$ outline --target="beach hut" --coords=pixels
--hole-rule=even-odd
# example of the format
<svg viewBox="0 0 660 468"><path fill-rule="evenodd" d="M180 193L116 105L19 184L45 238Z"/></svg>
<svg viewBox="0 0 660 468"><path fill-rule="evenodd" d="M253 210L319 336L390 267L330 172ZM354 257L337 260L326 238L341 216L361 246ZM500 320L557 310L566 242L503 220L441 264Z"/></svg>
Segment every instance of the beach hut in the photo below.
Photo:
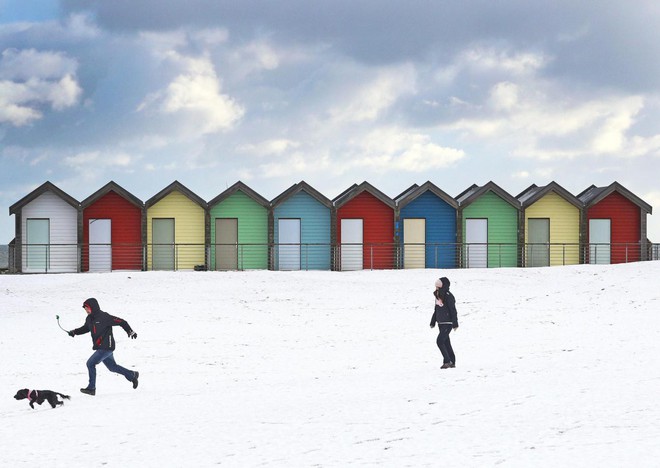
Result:
<svg viewBox="0 0 660 468"><path fill-rule="evenodd" d="M522 192L516 197L521 204L521 216L523 229L520 238L520 243L525 245L524 253L524 265L531 267L580 264L580 256L582 212L583 205L579 199L554 181L543 187L539 187L533 184Z"/></svg>
<svg viewBox="0 0 660 468"><path fill-rule="evenodd" d="M142 201L116 183L112 181L81 202L83 239L82 244L82 271L143 270L143 221L144 205Z"/></svg>
<svg viewBox="0 0 660 468"><path fill-rule="evenodd" d="M147 231L147 268L155 270L190 270L199 267L203 268L207 267L206 258L206 246L208 237L207 208L206 202L179 182L175 181L145 202Z"/></svg>
<svg viewBox="0 0 660 468"><path fill-rule="evenodd" d="M396 225L402 254L402 263L404 268L455 268L457 263L457 201L432 183L428 181L420 186L414 185L395 198L398 211L398 215Z"/></svg>
<svg viewBox="0 0 660 468"><path fill-rule="evenodd" d="M349 270L374 269L390 269L395 267L395 240L394 235L395 213L395 201L365 181L348 189L333 200L336 216L335 226L337 242L339 246L337 265L341 271Z"/></svg>
<svg viewBox="0 0 660 468"><path fill-rule="evenodd" d="M647 234L647 215L652 213L652 207L616 181L606 187L597 187L592 185L577 196L585 204L586 232L585 238L589 245L586 255L585 262L596 264L620 263L647 260L648 243Z"/></svg>
<svg viewBox="0 0 660 468"><path fill-rule="evenodd" d="M459 222L458 237L463 244L462 257L462 265L467 268L484 267L515 267L519 265L518 232L518 227L521 205L519 201L492 181L482 186L473 185L460 194L456 198L459 204L458 213Z"/></svg>
<svg viewBox="0 0 660 468"><path fill-rule="evenodd" d="M80 205L78 201L48 181L9 207L9 215L15 215L14 271L28 273L63 272L77 272L79 268L78 254Z"/></svg>
<svg viewBox="0 0 660 468"><path fill-rule="evenodd" d="M275 247L273 253L273 267L277 270L331 270L332 245L331 228L332 201L305 182L295 184L271 201L273 221L273 243Z"/></svg>
<svg viewBox="0 0 660 468"><path fill-rule="evenodd" d="M214 270L235 270L268 269L268 226L270 202L246 185L239 181L208 202L210 221L210 268Z"/></svg>

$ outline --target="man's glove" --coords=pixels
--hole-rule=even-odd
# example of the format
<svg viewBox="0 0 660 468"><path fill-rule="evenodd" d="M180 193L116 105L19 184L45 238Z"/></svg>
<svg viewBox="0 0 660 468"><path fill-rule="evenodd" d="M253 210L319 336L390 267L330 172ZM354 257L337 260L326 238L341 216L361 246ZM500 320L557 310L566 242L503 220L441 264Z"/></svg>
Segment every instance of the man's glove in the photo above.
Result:
<svg viewBox="0 0 660 468"><path fill-rule="evenodd" d="M75 332L72 330L67 332L69 333L68 334L70 337L74 337L75 336Z"/></svg>
<svg viewBox="0 0 660 468"><path fill-rule="evenodd" d="M138 338L137 337L137 333L132 330L128 333L129 338L134 339Z"/></svg>
<svg viewBox="0 0 660 468"><path fill-rule="evenodd" d="M430 326L430 328L434 328L435 327L435 323L431 323Z"/></svg>

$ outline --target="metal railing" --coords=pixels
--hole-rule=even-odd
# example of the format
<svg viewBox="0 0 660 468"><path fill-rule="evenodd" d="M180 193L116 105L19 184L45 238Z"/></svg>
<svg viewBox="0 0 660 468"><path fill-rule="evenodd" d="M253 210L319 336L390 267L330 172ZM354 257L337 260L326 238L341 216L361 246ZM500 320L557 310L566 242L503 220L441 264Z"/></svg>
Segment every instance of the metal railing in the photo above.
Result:
<svg viewBox="0 0 660 468"><path fill-rule="evenodd" d="M162 270L166 271L187 270L250 270L259 269L282 270L328 270L341 271L426 268L442 269L465 268L532 267L586 264L606 264L625 263L660 259L660 244L648 244L645 249L638 243L618 244L580 244L560 243L528 244L486 243L401 243L325 244L321 243L275 244L111 244L10 244L0 251L0 271L3 271L3 258L8 272L37 273L85 272L125 270Z"/></svg>

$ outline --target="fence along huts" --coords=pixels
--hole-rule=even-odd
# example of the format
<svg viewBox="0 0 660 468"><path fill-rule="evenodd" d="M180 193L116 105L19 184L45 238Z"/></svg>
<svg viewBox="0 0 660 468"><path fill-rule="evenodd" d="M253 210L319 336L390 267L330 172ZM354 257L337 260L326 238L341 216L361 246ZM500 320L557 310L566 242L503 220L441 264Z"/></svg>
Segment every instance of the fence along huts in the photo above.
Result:
<svg viewBox="0 0 660 468"><path fill-rule="evenodd" d="M457 231L456 220L458 204L456 200L429 181L418 187L415 184L396 198L396 202L398 210L397 229L400 233L399 242L402 249L404 268L454 268L457 263Z"/></svg>
<svg viewBox="0 0 660 468"><path fill-rule="evenodd" d="M113 181L112 181L81 202L83 239L82 240L82 271L141 270L143 266L143 252L144 238L143 223L144 205L142 201Z"/></svg>
<svg viewBox="0 0 660 468"><path fill-rule="evenodd" d="M188 270L193 269L197 266L206 265L207 221L207 206L206 202L179 182L175 181L145 202L147 222L147 268L155 270Z"/></svg>
<svg viewBox="0 0 660 468"><path fill-rule="evenodd" d="M523 230L522 238L520 243L526 246L523 252L524 258L524 265L532 267L539 266L571 265L580 263L581 226L582 202L554 181L543 187L539 187L533 184L516 197L521 202L522 208L521 214Z"/></svg>
<svg viewBox="0 0 660 468"><path fill-rule="evenodd" d="M395 201L365 181L361 184L353 186L341 194L333 200L336 214L336 222L337 242L339 246L339 255L338 264L340 270L383 269L390 269L395 267L394 229L395 217Z"/></svg>
<svg viewBox="0 0 660 468"><path fill-rule="evenodd" d="M578 198L585 204L586 232L585 238L590 246L586 253L585 263L600 264L621 263L648 259L647 221L645 216L652 213L652 207L616 181L606 187L598 187L592 185L579 194Z"/></svg>
<svg viewBox="0 0 660 468"><path fill-rule="evenodd" d="M53 184L47 181L14 204L9 209L9 215L15 214L14 266L12 270L27 273L60 272L77 272L79 267L78 262L78 233L80 206L79 202Z"/></svg>
<svg viewBox="0 0 660 468"><path fill-rule="evenodd" d="M479 267L514 267L519 265L518 226L521 206L519 201L496 184L491 181L482 186L473 185L460 194L456 198L459 203L458 213L459 223L459 238L463 242L462 261L462 266L470 268Z"/></svg>
<svg viewBox="0 0 660 468"><path fill-rule="evenodd" d="M270 205L266 199L243 183L239 181L208 202L210 221L210 268L214 270L235 270L268 269L268 224Z"/></svg>
<svg viewBox="0 0 660 468"><path fill-rule="evenodd" d="M271 201L273 220L273 242L275 246L273 253L273 268L277 270L331 270L332 246L331 237L332 201L303 181L295 184Z"/></svg>

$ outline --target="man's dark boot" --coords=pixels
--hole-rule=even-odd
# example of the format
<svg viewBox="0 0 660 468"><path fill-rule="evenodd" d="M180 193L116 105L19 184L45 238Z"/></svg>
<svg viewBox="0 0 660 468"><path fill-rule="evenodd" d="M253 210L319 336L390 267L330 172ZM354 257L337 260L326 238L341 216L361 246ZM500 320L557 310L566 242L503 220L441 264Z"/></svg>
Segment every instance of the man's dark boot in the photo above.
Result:
<svg viewBox="0 0 660 468"><path fill-rule="evenodd" d="M95 389L83 388L81 388L80 391L85 394L87 394L93 396L95 395Z"/></svg>

